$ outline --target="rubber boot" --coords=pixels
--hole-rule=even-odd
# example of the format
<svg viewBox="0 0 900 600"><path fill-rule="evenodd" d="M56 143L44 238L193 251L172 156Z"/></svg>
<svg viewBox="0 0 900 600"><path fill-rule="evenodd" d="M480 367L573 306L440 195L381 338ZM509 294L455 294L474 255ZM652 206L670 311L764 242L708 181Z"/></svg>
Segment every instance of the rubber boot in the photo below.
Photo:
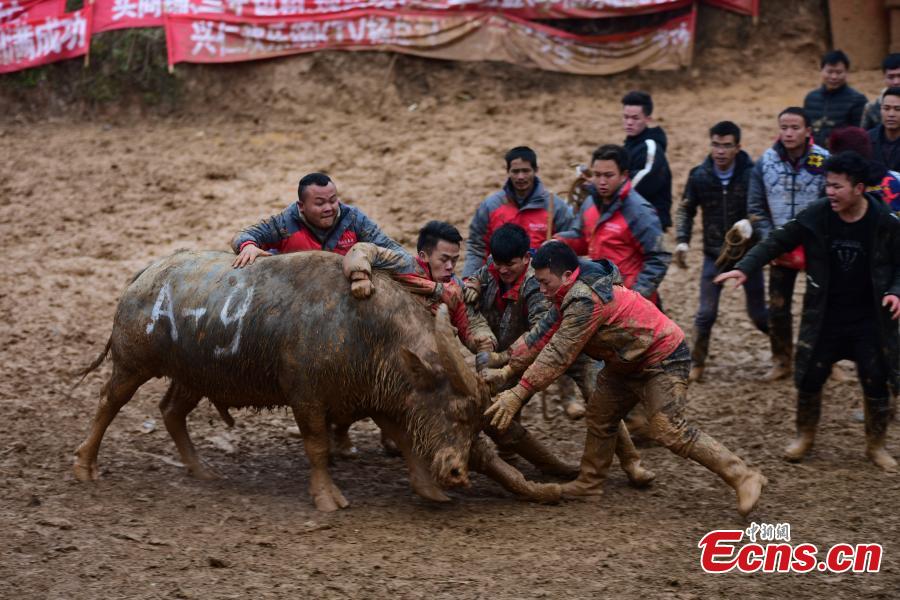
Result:
<svg viewBox="0 0 900 600"><path fill-rule="evenodd" d="M701 330L694 328L692 335L694 342L691 354L692 366L689 376L689 382L698 382L702 380L705 364L708 354L710 338L710 332Z"/></svg>
<svg viewBox="0 0 900 600"><path fill-rule="evenodd" d="M784 449L784 458L790 462L800 462L813 446L817 426L820 419L822 391L814 393L798 392L797 399L797 413L796 417L797 437Z"/></svg>
<svg viewBox="0 0 900 600"><path fill-rule="evenodd" d="M617 437L617 441L615 453L619 459L620 464L622 469L628 478L630 483L635 487L646 487L654 480L656 476L654 472L645 468L641 464L641 457L634 445L627 428L624 422L620 422Z"/></svg>
<svg viewBox="0 0 900 600"><path fill-rule="evenodd" d="M498 442L498 446L502 453L515 453L530 463L542 473L549 475L571 479L579 474L579 466L565 462L560 459L535 437L519 425L523 433L514 436L514 440Z"/></svg>
<svg viewBox="0 0 900 600"><path fill-rule="evenodd" d="M775 381L787 378L792 374L792 368L791 361L793 353L793 345L791 337L791 332L788 324L787 331L778 331L785 328L783 323L781 326L772 327L769 332L772 354L772 368L763 376L763 380L768 381Z"/></svg>
<svg viewBox="0 0 900 600"><path fill-rule="evenodd" d="M734 489L737 495L737 509L740 514L745 517L756 507L763 487L767 484L767 480L759 470L747 466L741 459L712 437L704 433L700 432L689 453L688 457L720 476L726 483Z"/></svg>
<svg viewBox="0 0 900 600"><path fill-rule="evenodd" d="M601 438L592 433L589 428L586 435L585 446L578 478L561 486L563 496L576 497L603 495L602 486L605 480L614 455L618 439L616 434Z"/></svg>
<svg viewBox="0 0 900 600"><path fill-rule="evenodd" d="M865 397L865 404L866 456L877 466L886 471L892 472L896 470L898 463L885 449L885 441L888 423L891 417L890 400L886 398L875 398Z"/></svg>

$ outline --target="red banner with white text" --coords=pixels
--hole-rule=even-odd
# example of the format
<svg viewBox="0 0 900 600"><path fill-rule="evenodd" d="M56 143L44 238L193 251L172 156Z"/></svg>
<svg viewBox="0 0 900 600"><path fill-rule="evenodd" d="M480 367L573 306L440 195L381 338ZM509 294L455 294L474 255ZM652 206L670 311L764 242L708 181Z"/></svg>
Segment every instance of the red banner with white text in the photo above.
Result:
<svg viewBox="0 0 900 600"><path fill-rule="evenodd" d="M363 10L331 15L285 17L278 20L224 15L214 18L197 14L166 15L166 33L170 65L180 62L213 63L261 59L328 49L361 50L385 50L436 58L472 61L495 60L562 72L599 75L621 72L635 67L658 70L678 68L689 64L695 19L694 11L674 18L652 29L607 36L582 36L503 14L479 12L399 12L383 10Z"/></svg>
<svg viewBox="0 0 900 600"><path fill-rule="evenodd" d="M25 21L18 21L0 26L0 74L85 55L89 51L91 9L88 7L81 10L61 15Z"/></svg>
<svg viewBox="0 0 900 600"><path fill-rule="evenodd" d="M760 13L760 4L759 0L703 0L708 4L727 10L755 17L758 17Z"/></svg>
<svg viewBox="0 0 900 600"><path fill-rule="evenodd" d="M20 21L35 20L49 17L58 17L64 15L66 0L0 0L0 25Z"/></svg>
<svg viewBox="0 0 900 600"><path fill-rule="evenodd" d="M221 15L256 18L275 18L326 15L364 10L383 10L391 12L471 12L500 13L522 19L599 18L647 14L688 7L693 0L201 0L95 0L94 31L99 32L124 28L162 26L164 14L181 14L204 15L214 18Z"/></svg>

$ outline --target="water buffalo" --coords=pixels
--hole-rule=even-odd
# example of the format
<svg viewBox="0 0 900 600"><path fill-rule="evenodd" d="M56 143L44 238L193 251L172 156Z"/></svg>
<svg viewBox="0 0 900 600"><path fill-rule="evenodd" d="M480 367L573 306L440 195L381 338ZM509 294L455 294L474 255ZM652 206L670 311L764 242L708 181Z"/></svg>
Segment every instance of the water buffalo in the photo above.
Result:
<svg viewBox="0 0 900 600"><path fill-rule="evenodd" d="M379 275L379 293L363 303L351 297L339 255L310 251L273 257L245 269L233 270L231 254L181 251L150 265L135 277L119 300L111 336L102 354L82 374L92 372L111 354L113 365L88 436L75 452L75 477L88 481L98 476L97 456L102 437L116 414L142 384L154 377L171 377L172 383L160 404L166 426L189 470L199 477L211 476L197 455L186 430L186 415L206 396L225 414L228 408L290 406L299 427L310 466L310 493L318 510L331 511L349 504L328 473L329 422L348 423L370 416L399 443L407 459L414 489L428 498L446 499L432 481L445 488L468 485L468 467L488 474L511 491L541 501L559 499L559 485L530 483L516 470L499 459L479 435L483 410L489 398L488 386L466 365L444 310L436 318L388 278Z"/></svg>

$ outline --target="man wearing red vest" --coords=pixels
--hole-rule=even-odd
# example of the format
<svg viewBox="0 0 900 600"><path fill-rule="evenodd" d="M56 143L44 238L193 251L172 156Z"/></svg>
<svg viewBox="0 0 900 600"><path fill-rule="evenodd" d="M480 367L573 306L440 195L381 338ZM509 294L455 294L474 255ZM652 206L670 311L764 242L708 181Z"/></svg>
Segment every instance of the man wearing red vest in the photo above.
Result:
<svg viewBox="0 0 900 600"><path fill-rule="evenodd" d="M292 204L281 213L239 232L232 241L232 249L237 255L232 266L239 268L253 263L257 258L279 253L318 250L345 255L356 242L370 242L382 247L403 252L402 247L385 235L374 222L358 209L341 203L334 182L324 173L311 173L301 178L298 188L298 201Z"/></svg>
<svg viewBox="0 0 900 600"><path fill-rule="evenodd" d="M470 277L487 262L489 241L494 232L503 224L511 222L520 226L529 234L531 249L536 249L551 237L554 232L565 231L571 227L572 219L571 209L563 200L545 189L538 175L538 165L536 153L530 148L522 146L511 149L505 156L508 179L503 189L487 197L478 208L470 224L466 258L463 270L463 278Z"/></svg>
<svg viewBox="0 0 900 600"><path fill-rule="evenodd" d="M614 263L621 273L625 285L658 305L657 289L667 271L672 255L663 248L663 233L660 219L652 205L633 189L627 168L629 156L621 146L603 145L592 154L591 195L583 204L570 230L559 233L555 237L569 246L579 255L585 255L593 260L606 259Z"/></svg>
<svg viewBox="0 0 900 600"><path fill-rule="evenodd" d="M563 244L553 242L540 247L532 263L541 291L553 304L540 323L518 339L510 348L509 363L498 375L518 382L515 386L497 395L485 414L492 418L491 425L503 432L510 424L514 416L530 398L564 373L582 353L605 364L587 407L587 433L579 478L562 485L563 496L599 496L618 441L619 421L639 403L649 416L649 434L652 439L680 456L693 460L720 476L737 494L739 514L746 516L756 505L767 479L718 441L688 422L684 415L691 356L680 328L641 295L620 285L618 269L608 261L601 261L593 266L606 272L589 283L574 252Z"/></svg>

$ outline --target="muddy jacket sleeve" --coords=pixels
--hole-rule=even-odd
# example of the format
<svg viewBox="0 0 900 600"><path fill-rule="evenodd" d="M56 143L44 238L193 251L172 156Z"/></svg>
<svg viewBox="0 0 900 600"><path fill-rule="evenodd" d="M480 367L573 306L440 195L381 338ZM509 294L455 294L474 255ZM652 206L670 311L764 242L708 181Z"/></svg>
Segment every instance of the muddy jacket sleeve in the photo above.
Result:
<svg viewBox="0 0 900 600"><path fill-rule="evenodd" d="M759 239L765 239L774 228L767 202L766 191L763 176L763 168L764 158L761 158L754 166L751 172L747 203L748 216Z"/></svg>
<svg viewBox="0 0 900 600"><path fill-rule="evenodd" d="M691 239L693 224L699 204L699 197L695 192L694 186L695 174L693 169L688 178L684 191L683 197L677 211L676 221L676 239L678 243L682 243L689 244Z"/></svg>
<svg viewBox="0 0 900 600"><path fill-rule="evenodd" d="M256 224L243 229L233 238L231 246L235 254L239 254L246 245L254 245L264 250L278 249L287 232L286 221L292 208L290 207L278 215L275 215Z"/></svg>
<svg viewBox="0 0 900 600"><path fill-rule="evenodd" d="M490 215L486 200L478 208L470 223L468 238L466 242L466 258L463 270L463 278L469 277L485 264L488 251L487 244L488 243L487 236Z"/></svg>
<svg viewBox="0 0 900 600"><path fill-rule="evenodd" d="M356 211L356 218L354 228L359 242L368 242L380 247L392 250L392 251L408 255L402 247L383 232L374 221L360 211Z"/></svg>
<svg viewBox="0 0 900 600"><path fill-rule="evenodd" d="M648 204L636 223L628 223L636 239L640 245L644 256L643 267L632 287L632 289L646 298L652 297L665 276L672 257L671 253L665 249L661 222L655 211Z"/></svg>
<svg viewBox="0 0 900 600"><path fill-rule="evenodd" d="M737 264L734 268L748 275L761 269L772 260L792 250L803 242L803 228L796 219L792 219L780 227L773 230L764 240L753 247Z"/></svg>
<svg viewBox="0 0 900 600"><path fill-rule="evenodd" d="M584 231L585 215L586 211L594 206L592 198L588 198L583 203L580 209L571 222L571 226L566 230L562 230L553 237L571 247L577 255L582 256L586 255L588 251L588 245L587 232Z"/></svg>
<svg viewBox="0 0 900 600"><path fill-rule="evenodd" d="M585 345L596 332L600 324L600 312L590 297L577 297L568 301L562 308L562 316L545 336L530 348L529 354L541 347L534 360L521 377L519 384L531 394L545 389L571 366L581 353ZM512 360L513 350L510 362L512 366Z"/></svg>
<svg viewBox="0 0 900 600"><path fill-rule="evenodd" d="M524 284L522 292L525 298L525 305L528 311L527 318L530 328L535 328L547 314L551 305L540 291L539 284L533 278L529 278Z"/></svg>

